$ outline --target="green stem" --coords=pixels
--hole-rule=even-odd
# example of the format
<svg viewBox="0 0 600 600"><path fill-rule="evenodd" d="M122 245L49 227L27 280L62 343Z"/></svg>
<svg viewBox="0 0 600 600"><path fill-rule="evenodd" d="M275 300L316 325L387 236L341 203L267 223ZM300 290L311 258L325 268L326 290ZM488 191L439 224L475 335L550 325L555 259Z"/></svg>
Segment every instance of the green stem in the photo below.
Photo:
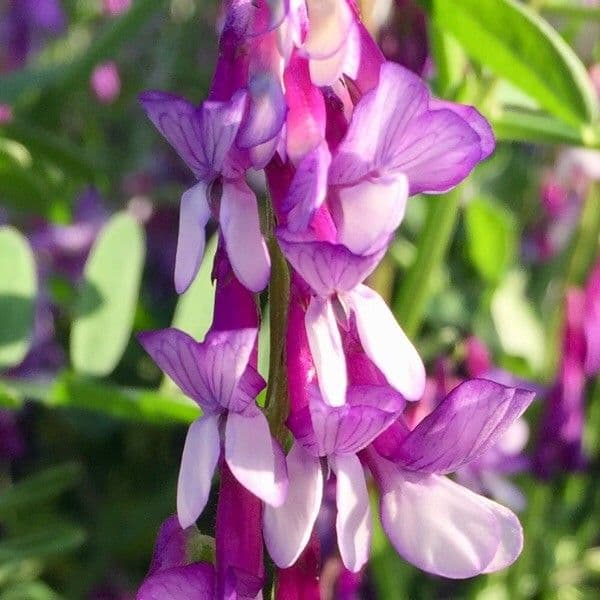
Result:
<svg viewBox="0 0 600 600"><path fill-rule="evenodd" d="M538 11L548 15L559 16L583 19L600 19L600 8L596 7L580 5L574 5L572 1L558 0L540 0L535 7Z"/></svg>
<svg viewBox="0 0 600 600"><path fill-rule="evenodd" d="M290 278L288 265L280 249L274 236L270 236L269 245L272 265L269 292L270 346L268 384L265 407L272 433L284 446L288 435L287 429L285 425L289 410L289 404L285 363L285 346L287 323L287 310L289 302Z"/></svg>
<svg viewBox="0 0 600 600"><path fill-rule="evenodd" d="M393 308L408 336L413 337L417 334L422 322L429 296L430 285L434 274L442 263L447 253L459 214L460 198L460 187L446 194L429 198L429 209L426 221L418 243L416 259L404 278L396 298Z"/></svg>

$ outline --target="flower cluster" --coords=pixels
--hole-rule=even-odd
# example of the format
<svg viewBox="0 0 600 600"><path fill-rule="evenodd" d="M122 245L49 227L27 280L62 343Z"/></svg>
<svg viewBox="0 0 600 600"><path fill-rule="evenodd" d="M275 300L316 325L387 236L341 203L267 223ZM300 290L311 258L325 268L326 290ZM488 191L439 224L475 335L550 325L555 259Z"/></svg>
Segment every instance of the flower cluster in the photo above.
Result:
<svg viewBox="0 0 600 600"><path fill-rule="evenodd" d="M494 139L488 123L474 108L435 99L419 76L385 59L363 26L354 3L345 0L231 1L226 4L218 62L208 99L199 105L161 91L146 92L140 100L150 119L186 163L197 183L182 195L174 280L177 292L185 292L197 274L205 246L204 228L212 217L218 224L219 245L213 270L216 298L212 328L201 343L174 329L143 333L140 342L161 368L204 410L188 431L179 475L177 513L182 529L192 526L208 502L213 472L221 472L217 510L215 567L198 568L191 577L202 577L207 597L257 598L263 584L262 537L288 588L299 578L289 567L310 563L314 554L312 533L327 479L335 479L337 544L346 569L359 572L369 557L371 518L365 468L370 472L380 493L382 525L400 555L426 571L458 579L504 568L518 556L523 541L519 522L511 511L458 485L445 476L476 460L501 437L531 402L533 393L476 378L457 387L411 431L403 414L407 403L420 400L425 389L425 370L418 353L381 297L363 282L376 269L403 218L408 197L420 193L442 193L454 187L494 150ZM263 234L256 195L247 180L253 170L265 170L274 224L270 237L290 265L290 283L284 307L276 294L271 296L271 311L288 314L284 355L278 364L287 383L286 406L268 414L288 413L286 424L292 436L275 439L256 399L266 383L256 371L259 318L256 296L270 282L271 260ZM139 598L167 597L154 595L144 585Z"/></svg>

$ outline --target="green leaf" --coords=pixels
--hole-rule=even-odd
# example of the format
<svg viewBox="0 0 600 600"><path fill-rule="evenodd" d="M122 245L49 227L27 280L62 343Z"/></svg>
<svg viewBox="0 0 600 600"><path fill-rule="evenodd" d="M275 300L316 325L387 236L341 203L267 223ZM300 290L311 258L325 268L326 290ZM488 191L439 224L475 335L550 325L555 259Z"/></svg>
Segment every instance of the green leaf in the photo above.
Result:
<svg viewBox="0 0 600 600"><path fill-rule="evenodd" d="M182 395L171 396L150 390L126 388L105 384L95 380L69 373L65 373L58 381L45 401L52 406L79 408L96 411L117 418L138 421L146 421L161 424L169 421L189 424L201 414L199 407L194 402Z"/></svg>
<svg viewBox="0 0 600 600"><path fill-rule="evenodd" d="M59 496L63 492L72 487L80 480L82 472L81 465L71 462L58 466L52 467L23 479L4 491L0 495L0 515L15 510L29 509L31 505L39 504Z"/></svg>
<svg viewBox="0 0 600 600"><path fill-rule="evenodd" d="M9 588L0 595L0 600L60 600L60 596L44 583L40 581L34 581L32 582L23 582Z"/></svg>
<svg viewBox="0 0 600 600"><path fill-rule="evenodd" d="M537 373L543 367L545 346L544 330L538 318L525 294L526 282L525 273L520 271L512 271L505 278L500 286L495 292L491 301L491 312L496 331L502 347L507 354L524 358Z"/></svg>
<svg viewBox="0 0 600 600"><path fill-rule="evenodd" d="M501 110L492 112L489 116L496 136L498 140L548 144L567 144L592 148L600 148L600 130L594 126L585 126L575 127L567 124L551 116L535 112L528 112L516 110Z"/></svg>
<svg viewBox="0 0 600 600"><path fill-rule="evenodd" d="M11 227L5 226L0 229L0 369L11 367L17 365L25 358L31 342L34 319L34 312L37 287L37 277L34 257L28 242L18 231Z"/></svg>
<svg viewBox="0 0 600 600"><path fill-rule="evenodd" d="M66 408L90 410L116 418L139 422L139 421L162 424L170 422L189 424L201 414L199 407L192 401L182 395L171 395L147 389L122 387L105 383L88 377L64 371L57 378L55 382L41 383L28 380L15 379L0 381L0 386L9 386L18 395L51 408Z"/></svg>
<svg viewBox="0 0 600 600"><path fill-rule="evenodd" d="M123 354L131 333L144 263L145 249L143 229L133 217L126 213L119 213L112 218L102 231L93 248L85 268L83 289L78 302L78 312L71 333L71 359L76 370L86 374L100 376L109 374L115 367Z"/></svg>
<svg viewBox="0 0 600 600"><path fill-rule="evenodd" d="M15 390L8 385L0 382L0 407L4 408L15 409L20 408L23 404L23 399L16 390Z"/></svg>
<svg viewBox="0 0 600 600"><path fill-rule="evenodd" d="M460 0L434 0L434 18L438 26L454 35L472 59L489 68L497 75L510 81L533 98L543 107L556 116L574 125L592 122L598 113L598 102L596 94L583 65L572 49L550 25L532 10L516 0Z"/></svg>
<svg viewBox="0 0 600 600"><path fill-rule="evenodd" d="M42 558L69 551L79 547L85 540L85 533L78 527L64 525L50 529L10 539L3 539L0 543L0 563L36 558Z"/></svg>
<svg viewBox="0 0 600 600"><path fill-rule="evenodd" d="M468 253L472 264L479 273L488 283L495 284L499 281L514 259L517 242L515 230L515 223L511 213L491 200L483 197L470 201L465 210L465 221Z"/></svg>

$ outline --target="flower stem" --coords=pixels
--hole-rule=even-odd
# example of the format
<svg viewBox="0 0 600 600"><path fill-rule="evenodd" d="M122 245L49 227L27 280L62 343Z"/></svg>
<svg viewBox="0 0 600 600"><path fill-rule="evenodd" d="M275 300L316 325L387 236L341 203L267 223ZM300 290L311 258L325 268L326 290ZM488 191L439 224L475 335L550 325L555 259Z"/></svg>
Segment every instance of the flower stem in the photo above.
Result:
<svg viewBox="0 0 600 600"><path fill-rule="evenodd" d="M461 195L459 187L443 195L433 196L428 199L430 205L424 227L419 240L416 259L404 277L393 306L394 311L408 336L412 337L417 334L422 323L429 296L430 284L433 276L443 261L447 253L459 214L460 199Z"/></svg>

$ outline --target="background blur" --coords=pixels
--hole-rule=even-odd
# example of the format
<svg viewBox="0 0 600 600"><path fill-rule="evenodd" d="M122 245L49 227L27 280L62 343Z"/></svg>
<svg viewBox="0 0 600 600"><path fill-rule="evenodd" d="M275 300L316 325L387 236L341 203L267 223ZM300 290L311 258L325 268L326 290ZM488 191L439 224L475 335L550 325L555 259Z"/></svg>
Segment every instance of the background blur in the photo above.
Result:
<svg viewBox="0 0 600 600"><path fill-rule="evenodd" d="M146 572L158 526L174 509L176 477L186 426L196 413L147 358L132 336L136 331L176 325L201 338L211 321L212 301L208 260L192 288L179 301L172 285L179 196L193 181L190 173L148 123L137 102L137 94L150 87L171 91L200 102L206 95L216 58L217 2L207 0L0 0L0 600L131 599ZM598 1L392 0L392 4L363 2L364 17L388 57L427 77L438 96L474 104L490 118L500 141L496 152L459 190L441 197L415 197L390 253L370 283L384 295L425 359L431 376L428 400L468 375L515 379L539 392L516 443L462 476L464 482L519 508L527 539L523 555L507 572L458 583L430 577L401 561L378 530L358 598L555 598L600 598L600 388L593 372L577 364L578 336L588 305L600 292L588 279L597 259L600 223L600 130L597 113L600 90L600 7ZM324 596L346 598L334 554L327 559L322 577ZM201 519L210 534L214 505Z"/></svg>

